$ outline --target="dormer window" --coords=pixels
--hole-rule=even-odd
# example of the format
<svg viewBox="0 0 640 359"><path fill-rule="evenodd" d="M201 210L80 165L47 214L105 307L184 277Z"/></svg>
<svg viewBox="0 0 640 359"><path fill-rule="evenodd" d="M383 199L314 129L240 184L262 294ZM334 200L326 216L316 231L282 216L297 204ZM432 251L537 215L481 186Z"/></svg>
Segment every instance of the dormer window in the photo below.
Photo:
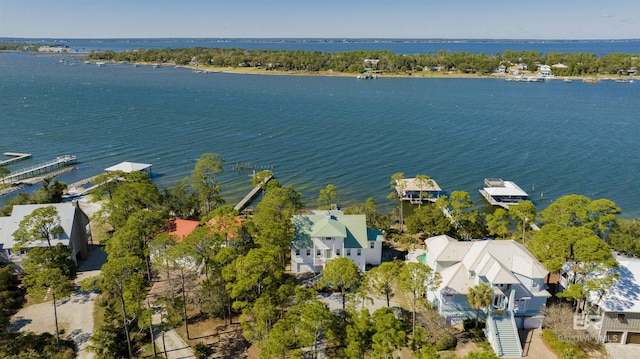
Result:
<svg viewBox="0 0 640 359"><path fill-rule="evenodd" d="M469 278L475 278L476 274L475 271L471 270L467 271L469 272Z"/></svg>

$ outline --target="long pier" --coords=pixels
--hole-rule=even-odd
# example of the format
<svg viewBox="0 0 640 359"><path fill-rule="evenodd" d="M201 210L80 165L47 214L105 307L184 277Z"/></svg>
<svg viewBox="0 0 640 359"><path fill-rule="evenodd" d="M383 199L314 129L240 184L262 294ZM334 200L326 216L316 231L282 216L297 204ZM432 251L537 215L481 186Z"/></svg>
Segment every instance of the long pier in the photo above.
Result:
<svg viewBox="0 0 640 359"><path fill-rule="evenodd" d="M273 178L273 174L271 172L271 174L263 179L260 184L257 185L233 208L239 212L240 212L249 204L266 184Z"/></svg>
<svg viewBox="0 0 640 359"><path fill-rule="evenodd" d="M11 158L6 160L0 161L0 167L2 167L8 164L22 160L30 158L32 156L31 154L19 153L10 152L6 152L2 155L9 157L13 157Z"/></svg>
<svg viewBox="0 0 640 359"><path fill-rule="evenodd" d="M19 182L20 180L38 176L39 175L50 172L58 168L66 166L72 164L74 164L76 160L76 156L72 155L66 155L64 156L60 156L53 160L20 170L11 173L7 176L1 179L2 183L12 183Z"/></svg>

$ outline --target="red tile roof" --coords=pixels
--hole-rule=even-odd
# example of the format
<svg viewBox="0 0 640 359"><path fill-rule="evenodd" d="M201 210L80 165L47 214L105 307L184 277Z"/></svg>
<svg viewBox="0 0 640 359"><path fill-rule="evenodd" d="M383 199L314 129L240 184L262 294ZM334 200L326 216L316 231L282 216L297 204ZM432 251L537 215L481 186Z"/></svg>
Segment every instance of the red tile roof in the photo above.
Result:
<svg viewBox="0 0 640 359"><path fill-rule="evenodd" d="M197 228L200 222L195 220L190 220L175 218L169 219L169 226L168 231L169 235L176 238L176 242L179 243L187 236Z"/></svg>

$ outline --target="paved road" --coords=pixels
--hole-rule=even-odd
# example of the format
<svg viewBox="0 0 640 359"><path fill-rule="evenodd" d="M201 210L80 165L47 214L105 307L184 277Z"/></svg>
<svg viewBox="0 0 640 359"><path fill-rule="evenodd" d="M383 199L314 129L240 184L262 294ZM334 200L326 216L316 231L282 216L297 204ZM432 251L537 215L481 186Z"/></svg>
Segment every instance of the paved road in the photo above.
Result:
<svg viewBox="0 0 640 359"><path fill-rule="evenodd" d="M167 359L195 359L195 356L190 346L186 344L173 328L172 330L165 332L164 339L160 331L156 330L154 334L156 336L155 343L160 352L157 354L162 355L166 348ZM154 324L159 324L161 321L160 313L155 313L152 318Z"/></svg>

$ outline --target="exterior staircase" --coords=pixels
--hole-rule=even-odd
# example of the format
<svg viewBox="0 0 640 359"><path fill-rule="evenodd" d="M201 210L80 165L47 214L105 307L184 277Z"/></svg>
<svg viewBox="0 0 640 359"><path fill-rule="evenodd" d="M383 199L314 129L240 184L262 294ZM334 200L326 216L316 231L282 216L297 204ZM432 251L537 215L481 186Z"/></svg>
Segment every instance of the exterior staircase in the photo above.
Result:
<svg viewBox="0 0 640 359"><path fill-rule="evenodd" d="M505 313L505 316L491 316L489 321L487 322L487 326L491 326L489 332L493 338L488 338L492 345L497 355L504 358L518 358L522 357L522 350L520 338L513 317Z"/></svg>

